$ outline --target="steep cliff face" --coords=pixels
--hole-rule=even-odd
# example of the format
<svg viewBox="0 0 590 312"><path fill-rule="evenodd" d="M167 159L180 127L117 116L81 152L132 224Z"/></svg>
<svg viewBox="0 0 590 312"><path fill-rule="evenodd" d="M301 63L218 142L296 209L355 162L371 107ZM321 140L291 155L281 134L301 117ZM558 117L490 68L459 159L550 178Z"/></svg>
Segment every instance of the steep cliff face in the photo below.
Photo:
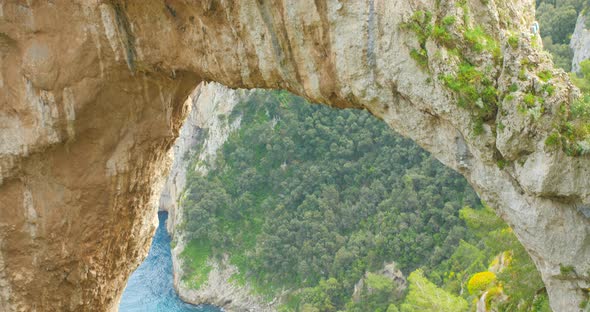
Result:
<svg viewBox="0 0 590 312"><path fill-rule="evenodd" d="M193 170L200 174L205 174L213 165L218 150L223 144L231 133L239 128L241 119L239 116L230 122L228 117L240 100L245 98L249 92L245 90L233 90L216 83L202 83L193 92L186 101L190 111L180 131L178 138L169 153L171 162L169 175L162 189L159 205L160 210L168 211L169 215L167 229L175 241L172 253L174 280L174 285L181 298L185 301L195 304L207 303L222 307L228 311L273 311L271 305L251 294L250 290L247 286L239 286L230 282L231 276L237 272L237 268L225 260L210 259L209 264L212 268L206 282L197 289L193 289L184 283L182 279L183 273L182 259L181 254L184 249L186 242L179 228L183 221L183 209L182 202L183 192L185 188L188 170ZM192 155L197 155L196 162L192 168L190 162Z"/></svg>
<svg viewBox="0 0 590 312"><path fill-rule="evenodd" d="M201 83L189 97L186 104L190 111L180 131L178 138L169 153L170 165L170 171L161 193L159 205L159 209L169 213L167 229L171 236L175 236L175 229L182 221L181 197L186 184L187 170L196 170L204 175L213 162L217 151L223 144L231 132L239 128L241 118L237 118L230 123L226 117L230 114L241 98L247 94L247 90L232 90L216 83ZM196 154L198 150L198 161L195 168L188 168L190 160L190 155Z"/></svg>
<svg viewBox="0 0 590 312"><path fill-rule="evenodd" d="M572 35L570 42L570 46L572 49L574 54L572 62L572 71L577 72L580 70L579 65L582 61L590 58L590 27L587 27L588 24L589 14L585 12L579 15L574 32Z"/></svg>
<svg viewBox="0 0 590 312"><path fill-rule="evenodd" d="M231 87L284 88L322 104L367 109L400 133L411 138L450 167L463 174L475 189L511 226L540 269L555 311L576 311L580 301L586 300L590 267L590 160L587 156L573 157L545 143L577 94L564 72L555 70L545 55L534 48L538 39L527 34L534 19L534 1L373 0L344 3L337 1L163 1L6 1L0 2L0 286L0 308L9 311L114 311L127 277L147 252L154 228L158 196L170 149L187 113L186 98L200 81L216 81ZM572 266L573 274L562 274L559 267Z"/></svg>

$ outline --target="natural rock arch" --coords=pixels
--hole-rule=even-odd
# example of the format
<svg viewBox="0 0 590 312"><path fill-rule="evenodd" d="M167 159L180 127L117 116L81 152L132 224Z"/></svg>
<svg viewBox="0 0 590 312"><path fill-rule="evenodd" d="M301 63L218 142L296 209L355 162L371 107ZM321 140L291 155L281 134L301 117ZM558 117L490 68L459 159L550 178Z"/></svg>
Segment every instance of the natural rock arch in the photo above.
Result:
<svg viewBox="0 0 590 312"><path fill-rule="evenodd" d="M576 311L588 285L590 265L589 157L569 157L558 149L549 149L544 143L558 117L559 105L570 103L576 92L562 71L554 71L546 56L533 48L536 38L528 33L533 20L533 1L375 0L364 1L226 0L73 1L65 0L30 2L11 0L0 3L0 295L0 309L8 311L92 311L115 310L127 277L147 252L155 224L157 189L167 165L166 152L172 145L185 114L184 100L199 81L217 81L232 87L284 88L317 102L340 107L366 108L400 133L413 139L445 164L463 174L482 197L508 222L533 258L546 284L554 311ZM500 103L483 115L475 118L477 107L463 108L456 105L459 97L444 84L444 75L456 70L461 57L476 65L492 83ZM425 36L423 30L447 16L454 16L457 27L472 28L478 25L490 35L483 41L498 42L500 50L483 48L471 51L473 43L449 29L459 56L451 52L444 39ZM524 94L516 92L510 100L503 96L512 84L535 90L542 84L536 73L550 70L555 91L545 98L545 111L536 119L518 112L517 102ZM560 266L572 266L576 274L561 275ZM507 43L516 36L518 43Z"/></svg>

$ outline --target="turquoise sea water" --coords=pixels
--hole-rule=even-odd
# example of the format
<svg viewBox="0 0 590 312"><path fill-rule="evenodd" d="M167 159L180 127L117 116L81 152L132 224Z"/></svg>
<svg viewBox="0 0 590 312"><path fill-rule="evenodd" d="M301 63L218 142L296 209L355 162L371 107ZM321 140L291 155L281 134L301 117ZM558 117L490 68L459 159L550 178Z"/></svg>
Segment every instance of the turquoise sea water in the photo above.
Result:
<svg viewBox="0 0 590 312"><path fill-rule="evenodd" d="M119 312L218 312L223 311L218 308L211 306L206 306L202 305L198 306L188 304L181 301L173 287L172 263L171 256L170 243L171 239L166 230L165 224L168 214L164 212L158 212L159 226L154 237L148 256L145 260L131 276L122 297L119 307Z"/></svg>

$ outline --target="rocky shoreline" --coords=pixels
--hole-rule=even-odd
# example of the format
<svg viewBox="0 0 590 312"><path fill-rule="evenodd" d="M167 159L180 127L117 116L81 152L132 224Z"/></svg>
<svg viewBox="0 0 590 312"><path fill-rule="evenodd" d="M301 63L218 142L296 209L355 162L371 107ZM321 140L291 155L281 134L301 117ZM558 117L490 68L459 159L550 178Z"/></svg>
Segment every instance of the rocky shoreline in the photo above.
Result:
<svg viewBox="0 0 590 312"><path fill-rule="evenodd" d="M252 291L248 285L241 285L231 282L231 277L239 271L236 266L229 264L229 256L226 254L221 262L209 259L208 263L211 267L207 281L198 289L191 289L181 280L182 270L180 254L183 248L180 245L172 250L173 258L174 286L181 299L186 302L194 304L208 304L217 306L228 312L276 312L276 299L267 304L262 298L252 295Z"/></svg>

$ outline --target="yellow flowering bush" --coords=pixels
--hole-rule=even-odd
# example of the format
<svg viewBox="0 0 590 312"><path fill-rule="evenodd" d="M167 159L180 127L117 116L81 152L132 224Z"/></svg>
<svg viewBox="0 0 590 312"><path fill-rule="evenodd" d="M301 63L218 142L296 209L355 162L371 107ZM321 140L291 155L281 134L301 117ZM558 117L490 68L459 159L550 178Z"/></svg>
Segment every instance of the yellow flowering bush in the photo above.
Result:
<svg viewBox="0 0 590 312"><path fill-rule="evenodd" d="M492 272L487 271L485 272L481 272L474 274L471 278L468 283L468 289L471 294L477 294L480 292L486 290L490 286L496 281L496 275Z"/></svg>

